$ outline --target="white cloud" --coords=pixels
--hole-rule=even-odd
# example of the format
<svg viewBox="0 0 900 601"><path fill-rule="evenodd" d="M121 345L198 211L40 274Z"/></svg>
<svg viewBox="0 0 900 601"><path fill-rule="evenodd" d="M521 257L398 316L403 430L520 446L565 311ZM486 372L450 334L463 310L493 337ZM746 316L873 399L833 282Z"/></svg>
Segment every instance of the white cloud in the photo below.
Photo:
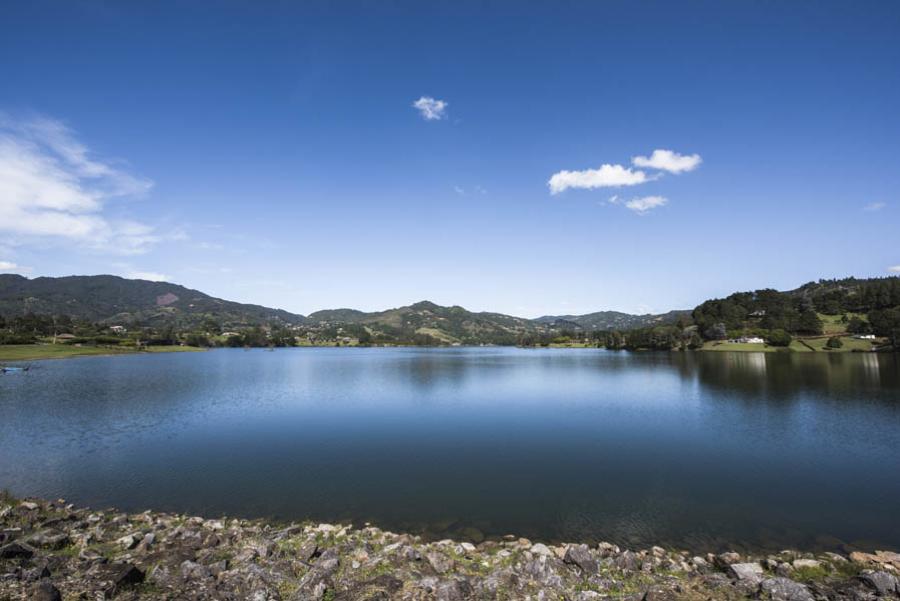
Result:
<svg viewBox="0 0 900 601"><path fill-rule="evenodd" d="M443 100L439 100L431 97L423 96L414 102L412 106L417 109L425 120L438 120L446 118L446 110L449 103Z"/></svg>
<svg viewBox="0 0 900 601"><path fill-rule="evenodd" d="M697 168L702 162L702 158L698 154L688 155L681 155L674 151L661 149L655 149L650 157L642 156L637 156L632 158L632 164L637 167L657 169L676 174L678 173L691 171Z"/></svg>
<svg viewBox="0 0 900 601"><path fill-rule="evenodd" d="M466 193L464 189L459 186L454 186L454 190L457 195L462 196L466 196Z"/></svg>
<svg viewBox="0 0 900 601"><path fill-rule="evenodd" d="M170 279L168 275L156 272L146 271L129 271L123 276L130 279L138 279L159 282L167 281Z"/></svg>
<svg viewBox="0 0 900 601"><path fill-rule="evenodd" d="M888 271L894 273L900 273L900 265L894 265L896 266L891 266L887 268Z"/></svg>
<svg viewBox="0 0 900 601"><path fill-rule="evenodd" d="M0 261L0 273L5 272L12 273L27 274L31 272L33 268L29 267L21 266L16 263L9 261Z"/></svg>
<svg viewBox="0 0 900 601"><path fill-rule="evenodd" d="M870 203L863 208L863 210L868 211L879 211L887 206L885 202L874 202Z"/></svg>
<svg viewBox="0 0 900 601"><path fill-rule="evenodd" d="M0 230L29 241L52 239L63 240L87 247L125 254L135 254L143 252L159 239L151 227L134 221L112 219L104 215L105 203L113 198L135 196L145 193L152 187L152 181L132 175L110 162L93 158L89 150L75 138L72 131L59 121L46 118L16 121L0 113Z"/></svg>
<svg viewBox="0 0 900 601"><path fill-rule="evenodd" d="M669 202L667 198L660 196L647 196L645 197L635 198L626 202L625 207L639 214L643 214L653 209L666 205Z"/></svg>
<svg viewBox="0 0 900 601"><path fill-rule="evenodd" d="M621 165L603 164L600 168L580 171L561 171L554 174L548 182L552 194L558 194L570 188L592 189L596 188L630 186L641 184L654 179L642 171L636 171Z"/></svg>

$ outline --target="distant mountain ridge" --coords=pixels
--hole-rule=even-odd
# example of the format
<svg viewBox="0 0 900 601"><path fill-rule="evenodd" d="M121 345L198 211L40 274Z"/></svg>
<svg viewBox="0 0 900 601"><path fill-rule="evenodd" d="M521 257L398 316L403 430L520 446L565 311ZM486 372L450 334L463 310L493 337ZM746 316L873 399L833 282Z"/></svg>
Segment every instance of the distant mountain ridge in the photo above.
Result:
<svg viewBox="0 0 900 601"><path fill-rule="evenodd" d="M157 327L170 325L180 328L204 328L213 323L222 330L263 325L275 325L291 327L344 327L359 332L365 331L399 340L410 340L417 337L448 344L515 344L523 335L552 333L570 330L627 329L676 321L680 315L690 312L675 311L661 315L638 315L609 311L577 316L546 316L535 320L490 312L473 312L459 306L443 306L427 301L381 311L367 312L346 308L318 311L306 316L264 306L226 301L174 283L127 279L111 275L26 278L20 275L2 274L0 278L0 315L10 317L31 313L49 315L64 315L110 325L127 324Z"/></svg>

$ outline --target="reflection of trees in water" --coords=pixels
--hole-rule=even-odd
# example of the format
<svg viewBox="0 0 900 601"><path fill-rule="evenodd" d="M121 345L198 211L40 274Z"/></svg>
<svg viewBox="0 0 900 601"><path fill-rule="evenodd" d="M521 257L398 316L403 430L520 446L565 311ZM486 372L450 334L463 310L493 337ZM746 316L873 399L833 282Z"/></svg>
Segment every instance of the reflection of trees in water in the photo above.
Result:
<svg viewBox="0 0 900 601"><path fill-rule="evenodd" d="M786 400L811 392L854 396L863 393L885 393L871 398L897 399L886 393L900 389L900 356L895 354L857 353L771 353L724 352L720 353L694 353L672 354L674 366L684 377L697 378L702 386L720 390L730 395Z"/></svg>

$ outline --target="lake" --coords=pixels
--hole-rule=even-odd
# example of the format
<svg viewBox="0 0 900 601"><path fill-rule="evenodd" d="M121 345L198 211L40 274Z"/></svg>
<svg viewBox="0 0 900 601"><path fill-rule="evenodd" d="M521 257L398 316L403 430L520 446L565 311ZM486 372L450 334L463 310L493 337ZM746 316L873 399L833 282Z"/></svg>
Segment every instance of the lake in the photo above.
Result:
<svg viewBox="0 0 900 601"><path fill-rule="evenodd" d="M475 540L509 533L547 541L608 541L635 548L658 544L701 550L732 548L779 549L899 548L900 537L900 356L887 354L632 353L585 349L298 348L275 351L224 349L201 353L152 354L34 362L31 372L0 375L0 486L18 495L60 497L87 506L298 520L369 522L388 529Z"/></svg>

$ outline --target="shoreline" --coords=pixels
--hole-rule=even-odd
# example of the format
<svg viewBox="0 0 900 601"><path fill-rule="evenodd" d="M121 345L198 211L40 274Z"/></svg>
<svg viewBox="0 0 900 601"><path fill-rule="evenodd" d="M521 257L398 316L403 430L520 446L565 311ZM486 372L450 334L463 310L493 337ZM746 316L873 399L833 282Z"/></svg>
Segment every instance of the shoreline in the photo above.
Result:
<svg viewBox="0 0 900 601"><path fill-rule="evenodd" d="M49 601L85 598L152 599L248 599L266 601L380 599L459 601L471 599L566 599L572 601L615 599L639 601L764 598L792 601L895 598L900 594L900 554L881 551L845 555L784 550L776 554L692 553L655 546L644 550L627 550L611 544L547 544L513 536L477 544L448 540L425 542L421 536L394 533L377 528L317 523L283 524L265 520L196 517L158 512L128 513L74 507L64 501L19 500L0 493L0 599Z"/></svg>
<svg viewBox="0 0 900 601"><path fill-rule="evenodd" d="M65 347L64 345L37 344L33 345L0 345L0 363L14 363L87 357L130 356L145 354L180 352L199 352L222 349L230 347L197 347L177 346L151 347L139 350L122 347ZM846 349L822 351L765 346L760 348L720 348L712 346L706 348L686 350L679 349L663 350L636 349L632 350L621 349L610 352L627 352L644 353L651 352L746 353L818 354L826 355L841 354L867 354L872 353L885 354L893 351ZM274 350L296 349L341 348L347 349L372 348L450 349L491 348L516 348L526 350L610 350L603 347L568 345L552 345L547 347L506 345L430 346L416 345L349 345L345 346L325 345L300 345L291 347L278 347ZM252 347L245 350L268 350L268 347ZM52 348L63 346L63 351Z"/></svg>

